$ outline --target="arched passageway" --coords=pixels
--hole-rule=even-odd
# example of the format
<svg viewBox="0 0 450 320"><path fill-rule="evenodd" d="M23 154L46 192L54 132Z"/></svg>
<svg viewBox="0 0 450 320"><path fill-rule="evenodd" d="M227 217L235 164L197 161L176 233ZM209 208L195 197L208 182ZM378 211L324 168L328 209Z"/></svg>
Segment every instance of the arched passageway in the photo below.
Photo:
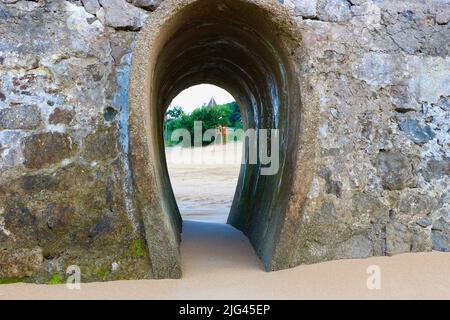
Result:
<svg viewBox="0 0 450 320"><path fill-rule="evenodd" d="M233 96L222 88L208 84L200 84L184 90L173 99L164 116L164 136L166 161L171 184L177 203L183 221L190 220L221 224L226 223L234 196L242 158L242 140L244 134L240 109ZM197 126L202 141L200 146L193 146L194 130Z"/></svg>
<svg viewBox="0 0 450 320"><path fill-rule="evenodd" d="M176 1L168 0L156 11L140 33L133 55L130 94L130 134L132 166L137 206L144 222L146 236L154 278L177 277L181 275L179 245L182 223L167 173L162 128L163 115L171 100L180 92L190 86L205 82L218 85L231 93L241 107L245 129L279 129L279 169L267 174L267 166L260 164L242 164L237 188L228 222L246 234L267 270L275 270L289 267L293 246L297 246L300 231L297 227L304 199L311 183L314 164L314 147L316 131L313 108L315 103L301 100L301 93L306 85L301 76L302 49L298 31L290 17L274 0L190 0Z"/></svg>

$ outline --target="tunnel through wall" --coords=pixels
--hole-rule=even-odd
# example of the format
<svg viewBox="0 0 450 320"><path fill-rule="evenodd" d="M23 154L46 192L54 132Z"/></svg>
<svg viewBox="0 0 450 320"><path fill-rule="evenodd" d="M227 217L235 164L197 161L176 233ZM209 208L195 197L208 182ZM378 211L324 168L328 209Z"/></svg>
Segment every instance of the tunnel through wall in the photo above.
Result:
<svg viewBox="0 0 450 320"><path fill-rule="evenodd" d="M178 247L182 224L168 176L165 158L162 128L163 115L171 100L180 92L190 86L206 82L222 87L231 93L241 107L245 128L260 129L278 129L280 141L279 159L280 167L274 175L261 175L262 164L244 164L241 169L237 188L228 222L244 232L248 237L267 270L276 270L289 266L289 247L294 239L293 223L298 217L306 191L309 187L313 163L314 123L309 117L309 112L301 98L302 86L300 70L301 42L294 23L285 11L272 1L190 1L167 1L155 14L140 33L133 55L130 97L130 127L131 153L138 205L144 221L147 240L154 274L158 277L177 277L181 273ZM302 137L302 131L310 136ZM297 166L300 160L303 167Z"/></svg>

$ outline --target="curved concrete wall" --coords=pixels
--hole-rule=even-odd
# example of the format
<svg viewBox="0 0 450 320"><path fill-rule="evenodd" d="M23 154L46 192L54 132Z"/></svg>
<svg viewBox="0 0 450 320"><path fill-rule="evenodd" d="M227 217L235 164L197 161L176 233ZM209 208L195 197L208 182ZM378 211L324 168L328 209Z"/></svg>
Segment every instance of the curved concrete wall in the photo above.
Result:
<svg viewBox="0 0 450 320"><path fill-rule="evenodd" d="M289 239L292 235L285 227L285 222L298 214L312 178L314 151L313 147L317 132L313 118L316 113L309 111L318 106L311 100L302 101L300 83L301 41L298 30L288 13L271 1L224 1L219 3L203 0L190 1L166 1L142 30L133 54L133 62L131 89L131 151L139 201L145 220L150 220L147 227L147 239L155 261L165 261L157 255L174 254L173 261L179 261L176 248L180 230L180 217L171 189L166 167L162 134L162 121L165 110L173 97L190 86L206 82L221 86L233 94L241 107L246 128L280 130L280 169L275 175L261 175L261 164L247 164L242 166L237 189L229 221L248 236L267 269L272 270L287 267L285 255L289 252ZM171 240L156 236L159 231L169 235ZM148 203L148 194L152 194L156 202ZM295 180L302 180L302 188L295 184ZM145 157L139 157L145 147ZM145 168L150 168L151 172L146 172ZM164 271L163 276L171 275ZM139 156L133 156L136 151Z"/></svg>

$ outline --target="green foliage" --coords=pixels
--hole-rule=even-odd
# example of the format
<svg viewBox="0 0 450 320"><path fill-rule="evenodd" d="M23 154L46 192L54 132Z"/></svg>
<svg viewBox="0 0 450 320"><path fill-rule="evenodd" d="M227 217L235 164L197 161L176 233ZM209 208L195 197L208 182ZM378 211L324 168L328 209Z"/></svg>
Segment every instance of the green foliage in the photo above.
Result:
<svg viewBox="0 0 450 320"><path fill-rule="evenodd" d="M22 279L20 278L0 278L0 285L5 284L11 284L15 283L22 282Z"/></svg>
<svg viewBox="0 0 450 320"><path fill-rule="evenodd" d="M224 105L211 108L203 107L194 110L190 116L192 121L202 121L203 128L203 132L209 129L213 129L219 126L227 126L227 127L231 125L230 118L232 111L228 106Z"/></svg>
<svg viewBox="0 0 450 320"><path fill-rule="evenodd" d="M184 112L181 107L180 107L177 106L172 108L167 111L167 114L170 119L177 119L181 117L184 113Z"/></svg>
<svg viewBox="0 0 450 320"><path fill-rule="evenodd" d="M139 258L144 256L144 250L141 242L139 239L135 239L137 240L134 240L131 247L131 251L133 256Z"/></svg>
<svg viewBox="0 0 450 320"><path fill-rule="evenodd" d="M109 270L103 268L99 268L96 270L96 274L98 278L104 281L108 279L110 273Z"/></svg>
<svg viewBox="0 0 450 320"><path fill-rule="evenodd" d="M63 279L61 275L58 273L53 273L48 283L51 285L61 284L63 283Z"/></svg>
<svg viewBox="0 0 450 320"><path fill-rule="evenodd" d="M239 107L236 102L229 103L210 108L205 105L194 110L190 115L186 114L178 107L173 108L167 112L170 118L165 125L165 137L166 145L174 145L180 142L175 142L171 141L172 132L177 129L185 129L189 131L192 139L194 138L194 121L202 121L202 134L204 134L207 130L216 128L222 126L236 128L242 128L242 118Z"/></svg>

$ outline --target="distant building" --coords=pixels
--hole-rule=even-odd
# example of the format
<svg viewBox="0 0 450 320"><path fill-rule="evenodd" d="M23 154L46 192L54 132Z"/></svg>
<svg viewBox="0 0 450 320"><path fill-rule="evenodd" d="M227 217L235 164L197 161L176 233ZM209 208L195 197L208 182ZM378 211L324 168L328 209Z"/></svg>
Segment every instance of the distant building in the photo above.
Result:
<svg viewBox="0 0 450 320"><path fill-rule="evenodd" d="M207 106L207 108L213 108L217 106L217 104L214 98L212 97L209 102Z"/></svg>

